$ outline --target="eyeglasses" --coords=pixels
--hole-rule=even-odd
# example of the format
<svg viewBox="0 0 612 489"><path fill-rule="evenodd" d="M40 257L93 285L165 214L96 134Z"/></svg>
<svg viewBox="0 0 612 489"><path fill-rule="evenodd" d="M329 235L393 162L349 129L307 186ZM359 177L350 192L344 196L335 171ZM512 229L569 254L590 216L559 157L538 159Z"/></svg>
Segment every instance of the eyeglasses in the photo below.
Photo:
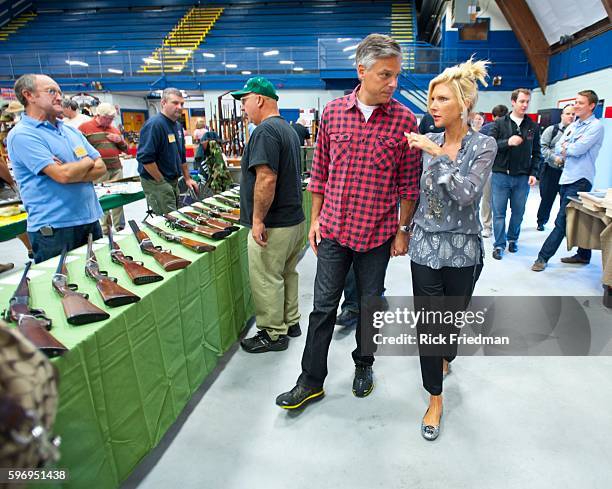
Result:
<svg viewBox="0 0 612 489"><path fill-rule="evenodd" d="M54 88L46 88L48 89L43 89L42 91L47 93L53 97L62 96L62 91Z"/></svg>

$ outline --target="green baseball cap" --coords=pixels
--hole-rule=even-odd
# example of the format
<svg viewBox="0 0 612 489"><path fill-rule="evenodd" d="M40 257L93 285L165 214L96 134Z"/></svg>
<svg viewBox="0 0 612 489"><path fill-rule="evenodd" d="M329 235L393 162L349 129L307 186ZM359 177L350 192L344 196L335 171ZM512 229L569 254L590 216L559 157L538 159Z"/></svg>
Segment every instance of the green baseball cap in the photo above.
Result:
<svg viewBox="0 0 612 489"><path fill-rule="evenodd" d="M242 89L231 93L234 98L239 100L240 99L247 94L254 93L268 97L278 101L279 98L273 85L270 81L263 77L258 76L250 78Z"/></svg>

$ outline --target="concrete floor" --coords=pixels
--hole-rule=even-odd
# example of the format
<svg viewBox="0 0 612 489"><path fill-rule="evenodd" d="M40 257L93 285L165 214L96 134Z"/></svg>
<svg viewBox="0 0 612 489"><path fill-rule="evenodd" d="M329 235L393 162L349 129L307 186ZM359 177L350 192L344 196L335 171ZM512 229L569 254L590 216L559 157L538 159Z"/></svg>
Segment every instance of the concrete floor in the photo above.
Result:
<svg viewBox="0 0 612 489"><path fill-rule="evenodd" d="M417 357L379 357L375 365L375 390L368 398L356 399L351 392L353 369L350 352L354 347L353 332L337 328L330 351L326 398L300 413L288 413L274 406L275 395L291 388L297 379L305 335L292 340L288 351L251 356L234 345L195 396L159 446L145 458L122 487L148 489L173 487L215 489L278 488L438 488L446 486L457 488L608 488L612 477L612 418L609 414L612 388L607 376L612 366L612 357L460 357L453 363L453 372L445 382L445 408L440 439L428 443L419 436L420 421L426 408L427 395L422 386ZM535 230L535 215L539 201L538 191L531 191L518 254L508 255L500 262L490 258L492 240L488 239L485 269L475 290L480 295L601 295L601 254L595 251L590 265L583 267L561 265L558 259L568 253L561 249L544 272L537 274L528 270L547 234ZM300 305L304 332L311 305L316 258L309 250L300 264ZM411 291L408 258L391 260L386 281L387 295L409 295ZM14 240L12 251L0 243L2 262L21 245ZM142 213L134 203L127 210L128 215Z"/></svg>

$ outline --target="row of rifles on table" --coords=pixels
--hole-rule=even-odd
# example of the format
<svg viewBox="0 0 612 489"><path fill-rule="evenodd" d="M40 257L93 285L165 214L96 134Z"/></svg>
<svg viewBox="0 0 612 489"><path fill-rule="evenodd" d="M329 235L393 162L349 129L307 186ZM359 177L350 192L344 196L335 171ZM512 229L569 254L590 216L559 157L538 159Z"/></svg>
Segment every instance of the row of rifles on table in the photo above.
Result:
<svg viewBox="0 0 612 489"><path fill-rule="evenodd" d="M239 194L236 189L231 189L226 196L214 196L230 209L205 202L193 202L192 207L198 211L178 211L187 221L168 214L163 215L167 226L216 240L225 238L238 229L240 217ZM43 310L31 308L28 272L33 262L28 262L5 315L5 319L16 323L22 334L49 357L59 356L68 350L65 346L49 333L52 323ZM69 282L66 266L67 249L63 248L56 271L52 278L52 286L60 297L67 322L73 325L82 325L108 319L110 315L89 301L88 294L77 291L78 286ZM139 301L140 297L118 284L116 279L100 269L93 247L93 238L90 233L88 241L85 274L95 281L97 289L105 305L109 307L118 307ZM163 276L145 267L142 262L124 254L109 231L110 256L113 262L122 266L133 284L141 285L163 280ZM166 272L182 269L190 265L191 261L174 255L160 246L155 246L147 234L141 230L134 220L130 220L129 224L138 242L142 253L152 256ZM152 231L167 241L177 243L198 253L215 251L215 246L189 238L175 235L150 223L146 219L142 222Z"/></svg>

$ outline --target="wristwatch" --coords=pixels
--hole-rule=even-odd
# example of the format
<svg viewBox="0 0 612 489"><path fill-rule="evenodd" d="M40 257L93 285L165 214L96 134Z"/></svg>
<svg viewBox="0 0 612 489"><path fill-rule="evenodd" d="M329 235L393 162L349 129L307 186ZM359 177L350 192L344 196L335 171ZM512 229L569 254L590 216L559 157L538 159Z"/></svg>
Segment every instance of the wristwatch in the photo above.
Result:
<svg viewBox="0 0 612 489"><path fill-rule="evenodd" d="M409 233L410 231L410 226L406 225L402 225L404 226L399 226L399 230L405 233Z"/></svg>

